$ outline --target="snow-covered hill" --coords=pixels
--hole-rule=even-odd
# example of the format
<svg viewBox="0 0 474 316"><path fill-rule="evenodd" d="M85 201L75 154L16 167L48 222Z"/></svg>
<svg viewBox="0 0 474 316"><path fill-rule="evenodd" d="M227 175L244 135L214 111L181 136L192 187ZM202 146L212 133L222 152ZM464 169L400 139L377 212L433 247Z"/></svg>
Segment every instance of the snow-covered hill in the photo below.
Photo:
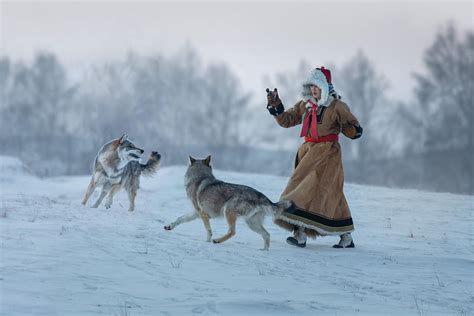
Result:
<svg viewBox="0 0 474 316"><path fill-rule="evenodd" d="M183 185L184 167L162 168L154 178L144 178L137 199L136 211L129 214L126 193L118 193L111 210L87 208L79 204L90 177L65 177L42 180L33 177L16 159L0 157L0 315L180 315L184 314L267 315L382 315L472 315L474 311L474 291L473 196L421 192L346 184L345 190L355 221L355 249L336 249L330 248L339 238L327 237L309 242L306 249L293 248L284 242L288 234L267 219L266 226L273 237L269 252L260 251L263 241L242 222L238 222L236 236L225 243L217 245L205 242L206 236L201 220L184 224L169 232L162 229L163 225L191 210ZM227 181L254 186L275 201L287 182L285 178L254 174L244 174L215 171L216 176ZM211 222L216 236L222 234L228 229L223 218Z"/></svg>

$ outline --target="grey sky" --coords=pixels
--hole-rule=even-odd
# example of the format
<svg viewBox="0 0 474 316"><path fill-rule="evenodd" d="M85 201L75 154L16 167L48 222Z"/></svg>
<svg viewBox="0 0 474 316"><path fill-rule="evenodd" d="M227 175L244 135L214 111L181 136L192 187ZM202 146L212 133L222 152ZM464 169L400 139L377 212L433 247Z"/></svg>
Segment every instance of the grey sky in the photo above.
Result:
<svg viewBox="0 0 474 316"><path fill-rule="evenodd" d="M188 42L194 46L206 62L213 61L225 61L239 75L246 89L261 91L263 75L295 68L303 57L316 67L330 62L338 66L345 62L361 48L372 60L377 69L388 77L393 95L407 95L412 84L411 73L421 70L423 50L432 43L436 30L451 20L462 30L473 29L473 2L382 2L309 2L291 3L287 2L233 3L197 2L187 3L90 1L44 2L9 2L1 1L1 44L2 54L12 57L29 59L37 50L49 50L57 53L67 65L80 69L92 62L123 57L130 50L148 55L154 52L173 53Z"/></svg>

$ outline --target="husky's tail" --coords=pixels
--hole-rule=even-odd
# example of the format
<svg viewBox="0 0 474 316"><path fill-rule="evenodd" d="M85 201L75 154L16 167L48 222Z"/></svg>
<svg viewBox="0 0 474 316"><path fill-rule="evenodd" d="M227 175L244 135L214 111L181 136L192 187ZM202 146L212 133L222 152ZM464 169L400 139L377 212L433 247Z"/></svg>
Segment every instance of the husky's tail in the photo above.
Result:
<svg viewBox="0 0 474 316"><path fill-rule="evenodd" d="M145 164L141 164L141 168L143 175L148 176L150 176L157 172L160 163L161 157L161 155L154 151L150 154L148 162Z"/></svg>

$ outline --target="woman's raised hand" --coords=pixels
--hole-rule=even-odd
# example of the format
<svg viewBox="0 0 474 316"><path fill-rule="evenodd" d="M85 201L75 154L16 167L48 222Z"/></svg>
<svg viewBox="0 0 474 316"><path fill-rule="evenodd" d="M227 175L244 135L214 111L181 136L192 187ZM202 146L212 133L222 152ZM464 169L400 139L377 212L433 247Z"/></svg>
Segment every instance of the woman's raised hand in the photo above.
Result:
<svg viewBox="0 0 474 316"><path fill-rule="evenodd" d="M266 89L267 95L267 101L268 105L275 107L282 103L279 97L277 88L273 88L275 89L272 91L268 88Z"/></svg>
<svg viewBox="0 0 474 316"><path fill-rule="evenodd" d="M279 97L277 88L276 88L272 91L268 88L266 89L267 95L267 109L271 115L277 116L278 115L284 112L284 107Z"/></svg>

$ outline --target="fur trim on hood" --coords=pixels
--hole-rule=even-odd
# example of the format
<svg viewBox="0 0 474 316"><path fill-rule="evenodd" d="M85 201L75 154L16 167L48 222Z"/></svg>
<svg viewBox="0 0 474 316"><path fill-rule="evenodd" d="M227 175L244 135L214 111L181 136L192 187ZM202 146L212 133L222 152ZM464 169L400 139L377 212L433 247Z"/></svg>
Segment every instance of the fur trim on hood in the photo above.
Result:
<svg viewBox="0 0 474 316"><path fill-rule="evenodd" d="M304 99L306 101L312 97L310 86L314 85L318 86L321 90L321 98L317 104L323 105L327 105L330 94L329 84L325 76L321 70L316 68L312 70L306 79L303 83L302 96Z"/></svg>

